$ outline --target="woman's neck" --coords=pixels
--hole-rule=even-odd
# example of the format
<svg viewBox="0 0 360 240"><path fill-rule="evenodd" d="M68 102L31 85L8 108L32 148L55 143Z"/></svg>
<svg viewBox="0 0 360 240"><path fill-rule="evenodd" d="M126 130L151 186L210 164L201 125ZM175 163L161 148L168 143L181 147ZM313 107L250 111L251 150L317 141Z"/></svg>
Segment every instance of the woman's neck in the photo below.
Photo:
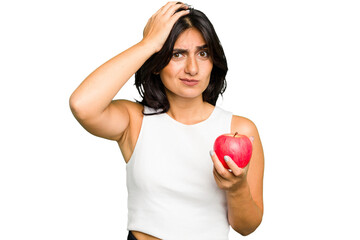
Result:
<svg viewBox="0 0 360 240"><path fill-rule="evenodd" d="M201 100L201 102L199 101L180 101L182 102L176 101L170 102L170 107L167 113L171 118L175 119L175 120L184 124L195 124L203 121L207 119L211 114L214 108L214 106L208 103Z"/></svg>

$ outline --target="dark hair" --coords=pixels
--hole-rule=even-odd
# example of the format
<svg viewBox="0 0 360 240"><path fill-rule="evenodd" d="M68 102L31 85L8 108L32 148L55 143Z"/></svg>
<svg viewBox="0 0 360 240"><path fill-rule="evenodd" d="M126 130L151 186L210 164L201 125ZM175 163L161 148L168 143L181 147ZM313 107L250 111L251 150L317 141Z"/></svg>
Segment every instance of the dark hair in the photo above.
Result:
<svg viewBox="0 0 360 240"><path fill-rule="evenodd" d="M218 37L213 26L205 14L198 10L192 9L191 8L190 13L180 18L174 25L168 37L161 50L150 57L135 74L135 85L141 97L143 98L141 102L136 100L137 102L147 106L153 108L157 111L155 114L165 113L169 110L170 105L165 92L165 88L158 73L169 63L173 54L173 49L177 39L181 33L190 28L195 28L200 31L208 47L210 57L211 57L213 64L209 85L202 94L203 100L215 106L219 94L223 94L226 88L226 81L225 77L228 69L225 55Z"/></svg>

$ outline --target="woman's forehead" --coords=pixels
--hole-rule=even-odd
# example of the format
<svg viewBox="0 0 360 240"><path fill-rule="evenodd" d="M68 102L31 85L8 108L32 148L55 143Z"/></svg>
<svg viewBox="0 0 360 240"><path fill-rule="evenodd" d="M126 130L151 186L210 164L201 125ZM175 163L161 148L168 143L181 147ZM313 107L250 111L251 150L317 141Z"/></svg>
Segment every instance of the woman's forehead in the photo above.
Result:
<svg viewBox="0 0 360 240"><path fill-rule="evenodd" d="M206 45L206 42L202 35L200 31L195 28L189 28L180 34L174 45L174 48L183 49L188 49L197 48L197 47Z"/></svg>

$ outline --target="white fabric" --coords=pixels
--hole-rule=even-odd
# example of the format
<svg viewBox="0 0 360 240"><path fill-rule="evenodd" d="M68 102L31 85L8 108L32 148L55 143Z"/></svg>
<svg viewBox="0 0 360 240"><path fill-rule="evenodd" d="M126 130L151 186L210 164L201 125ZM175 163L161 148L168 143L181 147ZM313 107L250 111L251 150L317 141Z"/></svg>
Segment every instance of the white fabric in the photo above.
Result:
<svg viewBox="0 0 360 240"><path fill-rule="evenodd" d="M139 231L166 240L228 240L229 226L227 219L227 209L224 191L217 187L213 174L213 164L209 154L215 140L221 134L230 133L232 114L216 106L209 118L202 122L192 125L186 125L176 121L166 113L149 116L144 115L140 133L132 156L126 167L127 171L128 205L128 230ZM145 107L145 112L155 112L152 108Z"/></svg>

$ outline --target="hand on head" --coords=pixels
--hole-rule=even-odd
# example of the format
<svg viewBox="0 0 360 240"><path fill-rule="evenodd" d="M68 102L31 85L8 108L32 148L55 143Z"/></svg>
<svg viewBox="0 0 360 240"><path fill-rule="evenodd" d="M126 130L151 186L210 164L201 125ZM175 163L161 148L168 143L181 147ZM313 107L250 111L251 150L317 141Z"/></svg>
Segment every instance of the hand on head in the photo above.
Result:
<svg viewBox="0 0 360 240"><path fill-rule="evenodd" d="M177 2L169 2L161 8L154 14L152 16L148 21L144 29L143 34L143 41L150 41L153 45L156 51L156 52L160 51L168 36L173 26L179 18L189 13L189 5L183 3ZM184 10L177 11L182 8Z"/></svg>

